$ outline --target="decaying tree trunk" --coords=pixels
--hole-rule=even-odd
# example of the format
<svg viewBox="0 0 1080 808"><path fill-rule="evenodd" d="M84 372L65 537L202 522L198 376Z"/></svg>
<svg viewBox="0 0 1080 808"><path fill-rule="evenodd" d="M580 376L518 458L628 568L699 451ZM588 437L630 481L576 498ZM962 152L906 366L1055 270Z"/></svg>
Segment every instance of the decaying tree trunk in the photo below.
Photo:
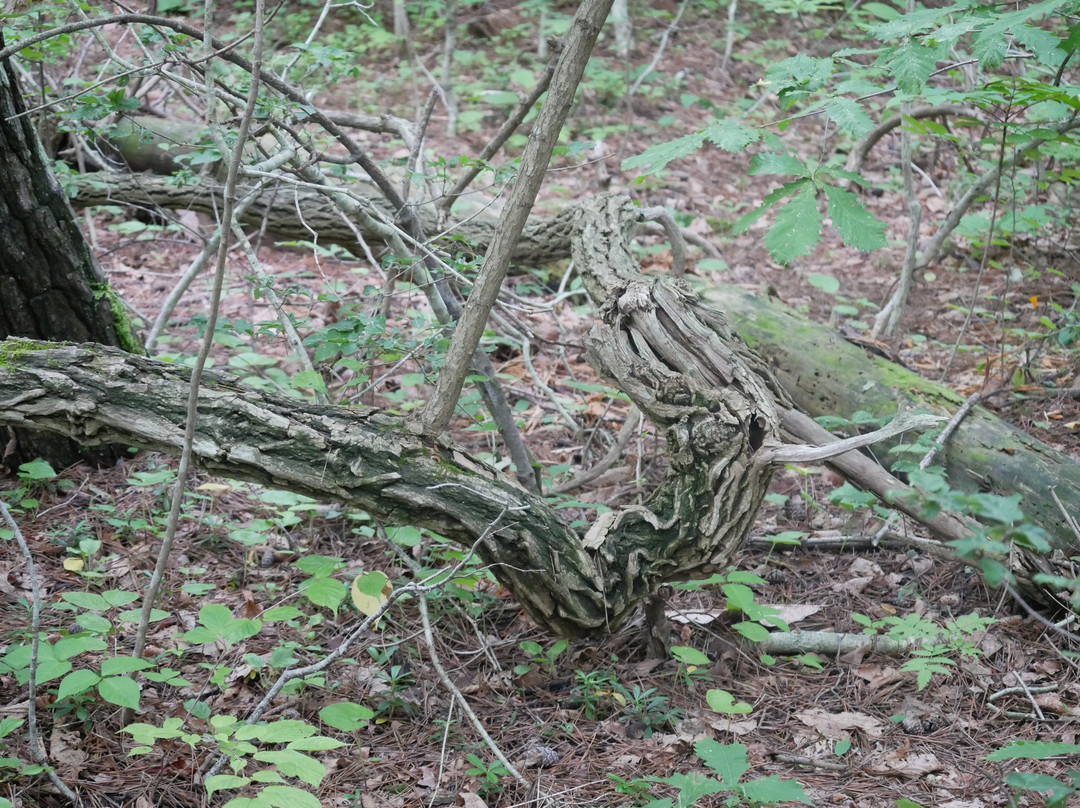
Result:
<svg viewBox="0 0 1080 808"><path fill-rule="evenodd" d="M318 234L320 243L338 244L360 255L355 234L357 228L368 243L382 245L382 235L349 221L330 204L326 195L310 189L282 186L264 191L243 213L239 220L243 226L261 227L265 221L269 233L283 240L311 240L313 232ZM154 209L189 210L214 216L219 214L223 206L222 185L210 181L180 186L171 178L147 174L92 172L70 178L75 193L71 203L79 208L103 205L125 204ZM515 247L512 262L524 265L537 265L569 257L571 234L578 210L573 207L552 216L531 220ZM463 237L472 250L481 255L485 252L494 231L494 221L487 218L473 218L450 231L450 235ZM358 187L374 194L363 199L383 221L394 221L394 214L373 188ZM425 206L416 210L425 232L434 233L441 230L433 213ZM463 242L454 242L453 250L463 250ZM240 188L238 196L243 197L246 193Z"/></svg>
<svg viewBox="0 0 1080 808"><path fill-rule="evenodd" d="M773 472L767 450L779 446L779 419L766 368L749 354L717 313L705 308L682 282L642 277L626 242L636 216L628 201L607 196L587 205L574 241L577 262L593 293L603 297L602 320L587 337L589 359L665 431L671 462L670 474L645 507L633 506L611 514L582 540L545 502L447 443L423 444L403 419L373 410L317 406L237 387L233 379L212 374L201 394L194 449L195 461L210 471L346 503L391 523L421 526L471 547L544 628L577 637L617 627L664 581L686 579L724 569L745 540ZM0 423L50 430L89 444L120 442L176 454L182 442L189 374L187 369L94 345L44 347L34 342L9 341L0 345Z"/></svg>
<svg viewBox="0 0 1080 808"><path fill-rule="evenodd" d="M123 325L122 311L76 224L65 195L54 178L25 107L11 63L0 64L0 339L13 335L37 339L88 341L120 347L127 337L129 349L139 350ZM87 459L111 463L119 454L106 446L91 456L79 446L54 434L17 430L10 446L0 446L0 464L15 465L42 456L59 467Z"/></svg>
<svg viewBox="0 0 1080 808"><path fill-rule="evenodd" d="M893 414L899 407L915 407L952 416L965 401L956 393L846 341L836 331L795 314L781 304L728 287L714 286L703 291L703 301L726 313L737 331L768 364L798 407L812 416L829 415L848 417L860 409L880 416ZM1054 495L1069 514L1080 514L1080 464L977 406L948 441L942 456L950 484L958 489L1007 495L1020 493L1023 513L1047 530L1055 547L1069 556L1076 555L1078 539L1068 526ZM891 444L886 440L879 448L886 451Z"/></svg>

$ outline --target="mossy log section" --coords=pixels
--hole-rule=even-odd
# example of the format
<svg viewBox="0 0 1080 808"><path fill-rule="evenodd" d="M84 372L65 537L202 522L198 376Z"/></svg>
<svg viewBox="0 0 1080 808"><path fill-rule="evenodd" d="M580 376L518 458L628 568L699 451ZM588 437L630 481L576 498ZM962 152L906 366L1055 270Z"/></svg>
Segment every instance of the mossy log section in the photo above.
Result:
<svg viewBox="0 0 1080 808"><path fill-rule="evenodd" d="M803 318L778 302L722 285L708 286L702 293L703 301L726 314L741 337L768 363L774 375L799 408L813 416L832 415L848 417L860 409L881 417L895 412L899 406L922 408L951 417L966 400L942 384L937 384L848 342L835 330ZM1008 495L1020 493L1023 512L1049 532L1055 547L1072 556L1079 542L1067 525L1053 494L1070 514L1080 514L1080 464L978 406L963 421L944 449L944 462L951 485L959 489ZM890 458L879 454L888 467ZM887 449L888 441L876 449Z"/></svg>
<svg viewBox="0 0 1080 808"><path fill-rule="evenodd" d="M618 627L665 580L684 580L724 569L745 540L773 472L767 449L780 446L779 418L767 369L748 352L717 312L705 308L683 282L642 276L628 243L637 213L627 199L606 196L582 205L574 241L575 259L592 293L602 300L602 318L587 338L587 353L598 371L616 383L665 433L671 461L669 474L649 502L610 514L583 538L565 524L546 502L447 442L427 443L417 437L416 425L389 413L363 408L319 406L239 387L234 378L209 372L200 393L192 460L211 472L343 503L387 522L428 528L475 551L541 626L564 635L585 636ZM61 433L85 444L119 443L175 454L182 448L190 370L93 344L59 345L12 340L0 344L0 423Z"/></svg>

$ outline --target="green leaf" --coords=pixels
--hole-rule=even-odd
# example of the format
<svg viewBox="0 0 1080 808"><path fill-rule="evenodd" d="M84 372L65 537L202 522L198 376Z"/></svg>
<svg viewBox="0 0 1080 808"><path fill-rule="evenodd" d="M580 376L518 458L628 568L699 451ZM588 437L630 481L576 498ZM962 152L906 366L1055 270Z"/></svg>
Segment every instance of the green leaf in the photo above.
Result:
<svg viewBox="0 0 1080 808"><path fill-rule="evenodd" d="M798 257L810 253L819 241L822 221L818 209L813 186L808 183L802 186L790 201L779 209L774 223L767 233L765 239L765 245L775 260L782 264L786 264Z"/></svg>
<svg viewBox="0 0 1080 808"><path fill-rule="evenodd" d="M239 788L244 786L251 782L251 778L227 774L220 774L207 777L204 783L207 791L208 800L216 791L227 789Z"/></svg>
<svg viewBox="0 0 1080 808"><path fill-rule="evenodd" d="M826 186L824 190L828 201L828 213L845 244L858 250L869 251L886 246L885 225L873 217L854 193L832 186Z"/></svg>
<svg viewBox="0 0 1080 808"><path fill-rule="evenodd" d="M309 601L316 605L336 611L346 597L347 591L343 583L333 578L323 577L313 577L301 583L299 589Z"/></svg>
<svg viewBox="0 0 1080 808"><path fill-rule="evenodd" d="M329 705L319 710L319 717L326 724L341 731L350 732L363 727L374 717L374 712L365 706L350 702L341 702Z"/></svg>
<svg viewBox="0 0 1080 808"><path fill-rule="evenodd" d="M807 178L802 178L784 184L767 194L758 208L740 218L733 228L733 233L737 235L743 233L761 217L763 213L782 199L796 192L813 181Z"/></svg>
<svg viewBox="0 0 1080 808"><path fill-rule="evenodd" d="M95 593L85 592L68 592L62 594L62 599L83 609L94 611L105 611L109 609L110 605L103 596Z"/></svg>
<svg viewBox="0 0 1080 808"><path fill-rule="evenodd" d="M345 566L343 558L314 555L304 557L294 562L292 566L313 577L328 577Z"/></svg>
<svg viewBox="0 0 1080 808"><path fill-rule="evenodd" d="M758 623L749 621L742 621L733 625L733 629L739 634L752 642L760 643L768 639L769 631Z"/></svg>
<svg viewBox="0 0 1080 808"><path fill-rule="evenodd" d="M315 370L306 370L296 374L290 381L291 387L296 388L310 389L320 392L327 392L325 381L319 372Z"/></svg>
<svg viewBox="0 0 1080 808"><path fill-rule="evenodd" d="M1065 754L1069 755L1080 754L1080 744L1072 744L1056 742L1048 742L1017 740L1008 745L995 750L983 759L994 762L1012 759L1026 759L1041 760L1056 756Z"/></svg>
<svg viewBox="0 0 1080 808"><path fill-rule="evenodd" d="M800 802L811 804L805 793L801 784L794 780L781 780L776 774L767 777L745 783L741 790L751 804L767 805L783 802Z"/></svg>
<svg viewBox="0 0 1080 808"><path fill-rule="evenodd" d="M57 640L54 646L50 647L51 654L55 659L64 660L72 658L82 653L107 650L108 645L98 637L83 635L74 635ZM45 644L41 644L39 648L39 656L43 659L49 656L44 652Z"/></svg>
<svg viewBox="0 0 1080 808"><path fill-rule="evenodd" d="M260 619L265 622L286 621L295 619L304 616L304 612L293 606L280 606L268 609L262 614Z"/></svg>
<svg viewBox="0 0 1080 808"><path fill-rule="evenodd" d="M684 646L672 646L670 649L673 657L679 662L688 665L702 666L711 664L709 657L700 651L692 647Z"/></svg>
<svg viewBox="0 0 1080 808"><path fill-rule="evenodd" d="M234 737L238 740L251 740L256 739L268 743L287 743L313 736L318 731L315 727L302 720L294 719L284 719L268 724L245 725L237 729Z"/></svg>
<svg viewBox="0 0 1080 808"><path fill-rule="evenodd" d="M265 787L260 794L258 799L265 799L267 805L277 808L322 808L319 799L310 793L291 786L277 785Z"/></svg>
<svg viewBox="0 0 1080 808"><path fill-rule="evenodd" d="M96 634L107 634L112 628L112 623L104 617L96 613L88 612L79 614L75 618L75 622L81 627L87 631Z"/></svg>
<svg viewBox="0 0 1080 808"><path fill-rule="evenodd" d="M100 668L102 676L112 676L121 674L125 674L155 666L151 660L135 658L128 656L110 658L103 660Z"/></svg>
<svg viewBox="0 0 1080 808"><path fill-rule="evenodd" d="M297 751L324 751L338 748L345 745L342 741L324 736L317 735L311 737L291 742L287 745L286 749Z"/></svg>
<svg viewBox="0 0 1080 808"><path fill-rule="evenodd" d="M820 289L828 295L834 295L838 293L840 288L839 280L835 276L819 273L812 273L807 276L807 281L810 285Z"/></svg>
<svg viewBox="0 0 1080 808"><path fill-rule="evenodd" d="M694 744L694 751L703 762L718 775L721 781L730 788L736 786L743 775L749 767L747 747L741 744L731 744L723 745L710 738L700 740Z"/></svg>
<svg viewBox="0 0 1080 808"><path fill-rule="evenodd" d="M715 712L727 715L739 715L750 714L753 709L751 705L745 702L735 702L732 694L726 690L718 689L709 689L706 694L706 701L709 707Z"/></svg>
<svg viewBox="0 0 1080 808"><path fill-rule="evenodd" d="M830 101L826 108L828 116L839 128L858 139L864 138L874 128L874 123L862 106L852 99L841 96Z"/></svg>
<svg viewBox="0 0 1080 808"><path fill-rule="evenodd" d="M133 592L118 590L109 590L103 593L104 600L112 607L121 607L129 604L137 600L139 596Z"/></svg>
<svg viewBox="0 0 1080 808"><path fill-rule="evenodd" d="M725 118L709 125L702 133L707 139L723 150L733 153L737 153L743 150L746 146L759 140L761 136L759 130L744 126L736 120L731 118Z"/></svg>
<svg viewBox="0 0 1080 808"><path fill-rule="evenodd" d="M61 700L84 693L98 683L102 679L98 674L89 670L82 669L71 672L61 681L56 699Z"/></svg>
<svg viewBox="0 0 1080 808"><path fill-rule="evenodd" d="M696 132L674 140L652 146L639 155L629 157L622 162L621 166L622 170L641 169L643 175L654 173L662 170L669 162L685 157L694 153L703 145L705 138L704 132Z"/></svg>
<svg viewBox="0 0 1080 808"><path fill-rule="evenodd" d="M275 765L282 774L289 777L295 777L312 786L319 786L327 772L326 767L320 762L314 758L291 750L265 750L254 753L254 759Z"/></svg>
<svg viewBox="0 0 1080 808"><path fill-rule="evenodd" d="M116 705L134 710L138 709L140 689L136 682L126 677L116 676L102 679L97 688L99 693L104 700Z"/></svg>
<svg viewBox="0 0 1080 808"><path fill-rule="evenodd" d="M749 171L750 175L794 175L800 177L809 177L810 172L802 160L792 155L782 154L771 152L763 152L755 155L751 158Z"/></svg>
<svg viewBox="0 0 1080 808"><path fill-rule="evenodd" d="M896 47L883 58L882 63L892 74L900 90L906 93L915 94L924 88L941 55L940 48L927 48L909 39Z"/></svg>

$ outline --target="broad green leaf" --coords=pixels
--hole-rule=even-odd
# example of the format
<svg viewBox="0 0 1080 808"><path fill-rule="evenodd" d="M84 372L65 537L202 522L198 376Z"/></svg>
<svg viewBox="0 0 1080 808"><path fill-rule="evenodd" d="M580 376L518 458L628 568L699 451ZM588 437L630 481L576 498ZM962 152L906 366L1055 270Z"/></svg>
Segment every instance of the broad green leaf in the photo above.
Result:
<svg viewBox="0 0 1080 808"><path fill-rule="evenodd" d="M140 689L137 683L131 679L121 676L113 676L101 680L97 687L99 693L105 701L123 707L131 709L138 709Z"/></svg>
<svg viewBox="0 0 1080 808"><path fill-rule="evenodd" d="M692 771L687 773L677 773L667 777L651 777L647 779L672 785L679 791L679 807L697 805L703 796L728 790L727 786L717 780L697 771Z"/></svg>
<svg viewBox="0 0 1080 808"><path fill-rule="evenodd" d="M264 622L284 621L291 620L304 616L304 612L294 606L281 606L268 609L259 617Z"/></svg>
<svg viewBox="0 0 1080 808"><path fill-rule="evenodd" d="M211 604L200 608L198 620L200 624L216 634L220 635L223 631L234 619L230 610L222 604Z"/></svg>
<svg viewBox="0 0 1080 808"><path fill-rule="evenodd" d="M838 293L840 288L839 280L835 276L821 273L812 273L807 277L807 281L810 285L820 289L828 295L834 295Z"/></svg>
<svg viewBox="0 0 1080 808"><path fill-rule="evenodd" d="M858 250L871 251L886 246L885 225L873 217L854 193L834 186L826 186L824 190L828 201L828 214L845 244Z"/></svg>
<svg viewBox="0 0 1080 808"><path fill-rule="evenodd" d="M63 678L58 689L57 699L61 700L84 693L90 689L100 681L101 677L95 672L85 669L81 669L72 672Z"/></svg>
<svg viewBox="0 0 1080 808"><path fill-rule="evenodd" d="M729 787L735 787L749 767L747 747L741 744L732 744L722 745L710 737L699 741L694 744L694 751L704 763L717 774L722 782Z"/></svg>
<svg viewBox="0 0 1080 808"><path fill-rule="evenodd" d="M324 751L338 748L345 745L343 742L329 737L316 735L311 737L291 742L287 745L286 749L297 751Z"/></svg>
<svg viewBox="0 0 1080 808"><path fill-rule="evenodd" d="M112 607L121 607L129 604L137 600L139 596L135 593L121 590L109 590L103 593L104 600Z"/></svg>
<svg viewBox="0 0 1080 808"><path fill-rule="evenodd" d="M295 777L310 785L317 787L326 775L326 767L313 757L291 750L262 750L254 754L254 759L275 765L282 774L288 777Z"/></svg>
<svg viewBox="0 0 1080 808"><path fill-rule="evenodd" d="M947 15L964 10L959 6L950 6L943 8L921 9L904 15L894 20L882 24L870 26L867 31L874 37L883 42L889 42L923 32L933 27L938 20L945 19Z"/></svg>
<svg viewBox="0 0 1080 808"><path fill-rule="evenodd" d="M62 594L62 599L83 609L87 609L93 611L105 611L111 607L103 596L95 593L85 592L68 592Z"/></svg>
<svg viewBox="0 0 1080 808"><path fill-rule="evenodd" d="M306 370L298 373L289 381L293 388L311 389L320 392L326 392L327 388L324 379L318 371L314 370Z"/></svg>
<svg viewBox="0 0 1080 808"><path fill-rule="evenodd" d="M82 653L101 651L108 649L108 644L98 637L86 635L75 635L59 639L50 649L52 655L55 659L62 660L70 659ZM44 650L46 644L42 643L39 647L39 658L43 659L47 656Z"/></svg>
<svg viewBox="0 0 1080 808"><path fill-rule="evenodd" d="M350 732L366 726L370 720L374 718L374 712L365 706L350 702L341 702L329 705L319 710L319 717L326 724L341 731Z"/></svg>
<svg viewBox="0 0 1080 808"><path fill-rule="evenodd" d="M312 577L301 583L299 589L309 601L316 605L336 611L346 597L347 592L344 584L336 579L325 577Z"/></svg>
<svg viewBox="0 0 1080 808"><path fill-rule="evenodd" d="M291 786L273 785L263 789L258 798L267 800L265 804L274 808L322 808L320 801L313 794Z"/></svg>
<svg viewBox="0 0 1080 808"><path fill-rule="evenodd" d="M75 622L85 630L94 634L106 634L113 628L112 623L106 618L96 613L86 612L76 615Z"/></svg>
<svg viewBox="0 0 1080 808"><path fill-rule="evenodd" d="M343 559L337 557L317 556L308 556L295 561L292 566L314 577L328 577L345 566Z"/></svg>
<svg viewBox="0 0 1080 808"><path fill-rule="evenodd" d="M709 689L706 694L706 701L709 707L715 712L727 715L742 715L751 713L753 709L751 705L745 702L735 702L732 694L726 690L718 689Z"/></svg>
<svg viewBox="0 0 1080 808"><path fill-rule="evenodd" d="M207 777L204 783L207 791L207 797L210 798L216 791L227 789L239 788L244 786L251 782L251 778L227 774L220 774Z"/></svg>
<svg viewBox="0 0 1080 808"><path fill-rule="evenodd" d="M1041 760L1060 755L1071 755L1080 754L1080 744L1017 740L992 752L983 759L994 762L1012 759L1028 759Z"/></svg>
<svg viewBox="0 0 1080 808"><path fill-rule="evenodd" d="M102 676L110 676L129 673L155 666L153 661L145 659L140 659L128 656L121 656L103 660L100 668Z"/></svg>
<svg viewBox="0 0 1080 808"><path fill-rule="evenodd" d="M671 651L672 655L678 662L689 665L703 666L711 664L709 657L700 651L692 647L686 646L672 646Z"/></svg>
<svg viewBox="0 0 1080 808"><path fill-rule="evenodd" d="M746 798L753 804L769 805L784 802L799 802L811 804L800 783L794 780L781 780L776 774L760 779L749 781L742 786L742 791Z"/></svg>
<svg viewBox="0 0 1080 808"><path fill-rule="evenodd" d="M779 209L773 224L769 229L764 240L767 248L774 259L783 264L789 263L793 260L812 251L820 239L822 221L812 184L806 184L795 194L793 198Z"/></svg>
<svg viewBox="0 0 1080 808"><path fill-rule="evenodd" d="M735 631L750 641L759 643L767 640L770 633L765 627L756 622L748 621L742 621L731 626Z"/></svg>
<svg viewBox="0 0 1080 808"><path fill-rule="evenodd" d="M284 719L268 724L245 725L237 729L234 737L238 740L258 740L268 743L286 743L313 736L318 731L315 727L302 720L294 719Z"/></svg>
<svg viewBox="0 0 1080 808"><path fill-rule="evenodd" d="M0 738L5 737L25 723L25 719L10 717L6 717L0 720Z"/></svg>

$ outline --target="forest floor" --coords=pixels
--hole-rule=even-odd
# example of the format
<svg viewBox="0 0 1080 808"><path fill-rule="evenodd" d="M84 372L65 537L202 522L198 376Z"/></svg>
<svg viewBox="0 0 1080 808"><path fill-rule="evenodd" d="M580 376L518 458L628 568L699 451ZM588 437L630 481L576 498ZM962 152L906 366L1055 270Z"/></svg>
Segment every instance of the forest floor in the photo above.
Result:
<svg viewBox="0 0 1080 808"><path fill-rule="evenodd" d="M508 774L478 772L469 754L492 766L493 756L452 702L431 661L436 655L496 743L555 806L627 806L644 804L641 779L703 770L692 745L703 737L747 745L751 776L797 779L815 805L878 807L904 801L941 808L1042 804L1011 793L1002 780L1014 767L1067 779L1065 761L987 763L985 755L1015 739L1077 742L1080 677L1063 644L970 569L871 538L882 523L869 513L830 506L827 496L841 481L821 467L780 472L737 567L765 581L752 587L758 603L776 605L791 629L861 633L855 614L877 621L916 614L943 623L974 613L994 621L964 636L966 654L954 649L922 688L900 659L858 653L766 659L731 628L735 621L718 586L674 590L666 600L677 644L706 654L708 665L647 658L643 619L605 638L559 647L481 570L470 587L449 587L431 598L434 637L427 642L416 601L398 603L366 647L314 684L281 699L272 717L302 717L318 725L318 710L334 700L370 705L377 719L355 733L348 755L320 754L329 772L318 791L324 806L520 806L541 804ZM709 147L641 183L618 165L658 141L695 130L709 111L678 101L688 93L724 107L743 108L756 99L764 65L800 52L829 53L843 41L808 37L792 20L755 29L746 13L730 70L720 72L719 15L689 15L650 79L632 100L605 92L597 74L583 90L568 127L576 140L602 141L596 160L560 156L537 209L549 211L603 190L627 193L644 205L667 205L722 251L726 269L699 266L691 249L691 278L777 292L785 304L858 333L892 292L907 232L906 202L893 170L900 152L896 133L879 142L865 170L881 184L863 198L887 227L890 247L869 256L844 247L829 233L814 253L785 268L768 257L758 229L732 237L731 224L769 191L768 178L748 176L745 159ZM995 398L1000 415L1079 460L1080 406L1076 398L1023 396L1023 389L1075 387L1076 356L1040 337L1039 316L1072 304L1080 270L1069 253L998 254L979 280L979 258L960 244L932 271L920 272L901 329L881 346L908 366L963 393L1018 386L1021 394ZM183 647L173 636L193 626L198 608L211 601L249 618L288 600L304 576L291 563L295 553L345 559L342 580L362 570L381 569L394 582L412 574L366 518L196 473L169 576L170 617L155 626L149 645L163 653ZM32 491L40 504L17 517L35 555L47 602L79 589L137 590L152 567L172 460L142 455L110 470L69 469ZM534 370L586 424L576 432L553 418L511 338L494 352L530 442L544 466L587 467L605 452L628 413L626 404L592 388L600 381L584 361L580 342L593 314L582 298L553 310L544 305L558 274L516 273L509 283L536 308L504 311L535 333ZM89 805L188 806L207 804L194 778L202 761L183 746L131 759L117 707L89 699L67 714L44 711L47 741L61 777L80 790ZM257 667L284 638L311 649L332 649L358 617L345 608L306 628L280 624L231 648L179 652L174 665L191 687L144 686L141 721L185 714L185 700L198 698L241 718L259 700L273 674ZM101 214L93 220L102 265L126 301L148 321L199 246L183 236L139 241L109 228L127 215ZM278 284L342 289L344 299L380 282L378 271L347 256L323 256L265 242L258 255ZM639 500L662 474L663 447L645 424L627 450L624 462L577 496L571 514ZM955 153L920 154L923 228L929 236L961 180ZM270 387L291 370L277 341L268 337L222 349L215 361ZM413 118L418 90L396 76L396 56L385 48L363 67L380 77L378 110ZM194 354L209 290L197 285L180 304L163 347L177 359ZM275 319L245 278L253 273L235 253L222 316L254 323ZM0 618L6 636L25 630L26 569L11 550L0 562L0 585L9 605ZM399 367L362 402L406 410L423 396L425 366ZM426 144L432 155L476 154L497 121L489 114L474 128L448 140L437 111ZM815 118L793 121L784 141L819 156L838 146ZM410 556L430 567L452 562L455 555L428 536L397 534ZM313 329L336 320L340 304L296 296L291 307ZM423 298L407 289L398 296L389 330L408 338ZM649 64L666 21L646 19L628 69ZM459 442L500 461L492 433L462 419L456 426ZM705 704L710 688L722 688L754 709L746 715L722 715ZM372 93L360 81L339 85L317 102L340 109ZM17 805L49 805L49 793L18 780L0 787ZM250 548L233 532L261 518L280 526L270 539ZM644 241L643 268L665 272L671 252ZM102 542L77 571L62 564L87 536ZM231 668L227 681L206 689L204 665L213 661ZM69 628L70 615L52 608L44 617L54 637ZM0 676L2 702L18 706L21 691L10 676ZM368 138L374 156L391 163L403 155ZM802 544L772 546L767 537L802 532ZM821 275L837 278L838 292L822 288ZM671 785L651 784L657 797L673 795ZM499 45L527 49L525 34ZM468 40L459 47L484 49L487 40ZM524 768L547 754L543 768ZM613 64L609 42L599 50Z"/></svg>

